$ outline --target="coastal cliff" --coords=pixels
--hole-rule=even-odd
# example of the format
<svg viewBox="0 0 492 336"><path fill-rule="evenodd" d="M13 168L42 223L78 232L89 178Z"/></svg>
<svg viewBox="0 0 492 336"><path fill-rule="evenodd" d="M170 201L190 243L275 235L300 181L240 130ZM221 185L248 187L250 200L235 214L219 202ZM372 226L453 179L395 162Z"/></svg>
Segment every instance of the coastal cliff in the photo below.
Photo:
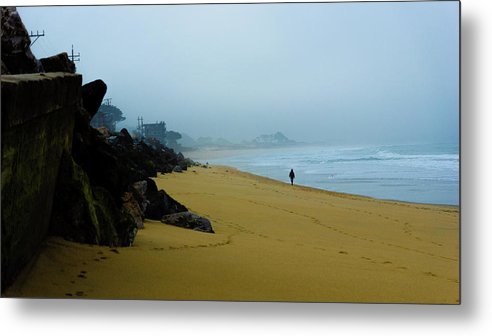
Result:
<svg viewBox="0 0 492 336"><path fill-rule="evenodd" d="M82 76L75 73L75 66L65 52L46 59L37 60L31 52L29 36L15 8L2 6L2 54L1 101L2 115L1 234L1 267L2 293L11 285L22 270L38 253L43 242L48 235L59 236L69 241L110 246L131 246L145 218L160 220L165 215L189 211L186 207L170 197L165 191L159 190L151 178L161 173L187 169L193 162L184 158L181 154L163 146L152 147L143 142L135 142L126 129L113 133L92 128L89 123L98 110L107 90L106 85L101 79L82 85Z"/></svg>

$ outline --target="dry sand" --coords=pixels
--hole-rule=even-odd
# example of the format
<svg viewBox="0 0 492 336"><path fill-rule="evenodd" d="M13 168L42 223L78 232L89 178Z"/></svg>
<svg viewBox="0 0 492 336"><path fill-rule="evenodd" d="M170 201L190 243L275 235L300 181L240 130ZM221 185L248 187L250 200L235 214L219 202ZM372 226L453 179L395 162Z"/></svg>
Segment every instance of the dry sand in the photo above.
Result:
<svg viewBox="0 0 492 336"><path fill-rule="evenodd" d="M42 252L33 264L5 294L9 296L200 300L307 301L340 302L459 303L459 210L455 207L437 206L386 201L295 186L248 174L226 167L209 168L190 168L186 173L162 175L155 179L158 185L191 210L210 219L217 234L200 233L147 220L145 230L139 231L134 247L113 249L106 247L82 245L55 238L48 239Z"/></svg>

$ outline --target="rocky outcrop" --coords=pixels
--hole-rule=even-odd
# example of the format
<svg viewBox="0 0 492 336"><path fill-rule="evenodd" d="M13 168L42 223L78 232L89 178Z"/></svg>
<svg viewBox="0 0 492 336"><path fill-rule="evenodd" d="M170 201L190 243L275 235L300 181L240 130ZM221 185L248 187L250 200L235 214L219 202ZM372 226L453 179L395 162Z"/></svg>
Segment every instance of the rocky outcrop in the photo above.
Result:
<svg viewBox="0 0 492 336"><path fill-rule="evenodd" d="M147 190L144 199L149 200L144 213L146 218L157 220L159 220L165 215L180 212L188 211L188 209L168 195L164 190L158 190L158 189L155 183L152 179L147 179Z"/></svg>
<svg viewBox="0 0 492 336"><path fill-rule="evenodd" d="M76 242L114 246L132 246L138 229L143 227L144 218L161 219L164 215L188 211L185 207L168 195L165 191L157 189L155 182L147 177L171 171L176 165L185 169L194 162L157 143L149 145L141 141L136 143L125 128L115 135L105 131L101 132L90 126L91 118L97 113L107 89L103 80L97 80L81 87L82 76L70 73L75 70L65 53L41 60L47 71L63 71L29 74L21 73L43 71L43 66L32 55L29 48L29 37L15 9L2 6L2 75L1 79L2 137L2 165L1 194L2 198L1 261L2 290L9 286L20 271L36 253L41 243L49 233ZM3 75L8 72L15 75Z"/></svg>
<svg viewBox="0 0 492 336"><path fill-rule="evenodd" d="M50 230L50 234L61 236L68 240L85 243L113 246L129 246L133 244L138 227L138 223L132 212L128 212L124 206L121 210L115 202L112 196L106 189L91 185L89 178L83 169L75 163L71 156L65 153L61 165L57 183L55 202L53 209ZM141 217L135 214L141 222Z"/></svg>
<svg viewBox="0 0 492 336"><path fill-rule="evenodd" d="M1 81L2 135L2 174L1 185L2 207L1 216L2 224L2 284L7 286L36 252L49 229L56 182L63 152L71 151L75 112L80 108L80 91L82 79L80 75L61 73L49 73L51 74L2 75Z"/></svg>
<svg viewBox="0 0 492 336"><path fill-rule="evenodd" d="M30 45L31 41L28 33L15 7L0 7L1 15L1 42L2 74L14 74L37 73L42 72L43 68L40 62L35 58L30 49Z"/></svg>
<svg viewBox="0 0 492 336"><path fill-rule="evenodd" d="M138 229L144 229L144 220L145 218L144 213L140 205L131 192L125 192L122 197L123 207L123 211L127 214L134 219Z"/></svg>
<svg viewBox="0 0 492 336"><path fill-rule="evenodd" d="M105 95L107 90L107 85L101 80L99 79L92 82L85 84L82 89L82 93L83 105L85 109L89 114L91 118L96 114L100 106Z"/></svg>
<svg viewBox="0 0 492 336"><path fill-rule="evenodd" d="M161 222L167 224L189 229L210 233L214 233L211 224L209 220L203 217L197 215L193 213L186 211L188 212L181 212L164 216L162 217Z"/></svg>
<svg viewBox="0 0 492 336"><path fill-rule="evenodd" d="M49 57L40 59L42 65L45 72L60 72L75 73L75 63L69 59L68 54L65 52Z"/></svg>

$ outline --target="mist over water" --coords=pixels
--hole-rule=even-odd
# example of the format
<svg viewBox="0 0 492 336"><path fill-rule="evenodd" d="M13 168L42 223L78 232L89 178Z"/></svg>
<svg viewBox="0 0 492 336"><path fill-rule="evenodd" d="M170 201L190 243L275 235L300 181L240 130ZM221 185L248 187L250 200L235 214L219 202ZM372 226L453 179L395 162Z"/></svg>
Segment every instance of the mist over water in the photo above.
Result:
<svg viewBox="0 0 492 336"><path fill-rule="evenodd" d="M81 56L76 68L85 83L101 78L109 86L107 95L127 119L116 126L135 130L140 115L147 124L163 120L169 129L194 138L207 137L239 143L252 140L261 135L282 132L288 138L299 142L327 144L316 147L271 150L209 161L231 165L243 170L285 181L291 168L297 172L295 183L331 190L406 201L457 205L459 201L459 1L424 1L420 2L315 3L230 5L74 6L18 8L27 30L43 30L47 33L32 46L33 53L39 58L70 50L72 43ZM423 143L429 145L393 145Z"/></svg>
<svg viewBox="0 0 492 336"><path fill-rule="evenodd" d="M459 3L455 1L424 2L320 3L221 5L84 6L22 7L19 12L28 30L43 30L47 33L31 47L38 58L71 51L71 45L81 56L76 68L85 83L102 78L108 86L107 98L124 113L126 120L117 126L135 129L139 115L147 122L165 121L168 129L187 134L194 138L203 137L224 138L235 143L280 131L293 140L310 142L323 141L333 144L379 143L458 142L459 104ZM78 30L66 27L84 27Z"/></svg>
<svg viewBox="0 0 492 336"><path fill-rule="evenodd" d="M459 205L459 147L453 144L428 144L426 145L365 146L353 147L308 147L271 150L261 153L253 151L241 155L209 160L209 163L230 165L244 171L272 178L289 183L288 175L291 168L296 172L295 183L327 190L369 196L378 198L423 203Z"/></svg>

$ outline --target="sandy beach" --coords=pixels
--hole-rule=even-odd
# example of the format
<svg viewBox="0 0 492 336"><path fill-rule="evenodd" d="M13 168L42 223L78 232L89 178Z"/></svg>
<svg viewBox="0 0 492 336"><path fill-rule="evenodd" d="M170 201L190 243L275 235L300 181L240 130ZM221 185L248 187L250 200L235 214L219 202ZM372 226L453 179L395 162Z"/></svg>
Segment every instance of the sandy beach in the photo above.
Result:
<svg viewBox="0 0 492 336"><path fill-rule="evenodd" d="M47 240L39 256L3 295L13 297L196 300L285 301L414 303L459 304L459 209L455 207L385 201L346 194L335 193L284 183L238 171L228 167L191 167L187 172L161 175L155 179L158 186L194 212L210 219L216 234L211 234L193 231L146 220L145 229L139 231L134 246L126 248L114 248L76 244L53 236Z"/></svg>

